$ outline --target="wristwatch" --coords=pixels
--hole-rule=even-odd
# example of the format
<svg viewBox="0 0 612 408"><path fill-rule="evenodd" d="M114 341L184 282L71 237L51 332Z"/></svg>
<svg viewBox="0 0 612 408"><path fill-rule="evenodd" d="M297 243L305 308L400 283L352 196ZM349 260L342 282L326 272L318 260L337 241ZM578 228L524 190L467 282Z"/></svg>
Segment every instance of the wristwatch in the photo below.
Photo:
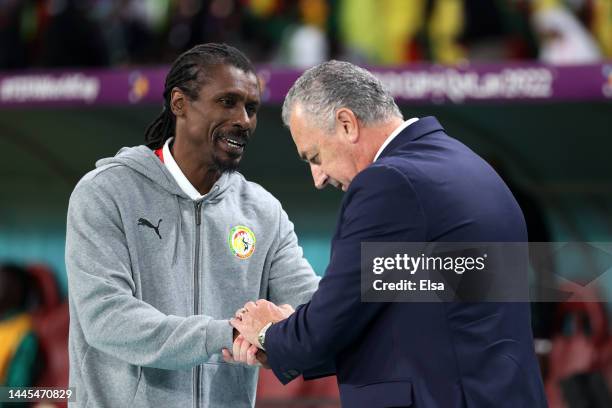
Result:
<svg viewBox="0 0 612 408"><path fill-rule="evenodd" d="M273 323L271 322L267 324L260 330L260 331L258 335L258 341L261 349L265 351L265 347L264 347L266 332L268 329Z"/></svg>

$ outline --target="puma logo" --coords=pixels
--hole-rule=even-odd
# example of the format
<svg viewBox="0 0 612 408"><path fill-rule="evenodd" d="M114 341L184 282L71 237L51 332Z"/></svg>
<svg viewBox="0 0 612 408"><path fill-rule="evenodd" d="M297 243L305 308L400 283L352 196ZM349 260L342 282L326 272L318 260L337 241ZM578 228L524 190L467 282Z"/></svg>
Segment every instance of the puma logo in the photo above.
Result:
<svg viewBox="0 0 612 408"><path fill-rule="evenodd" d="M151 222L144 218L139 218L138 223L139 226L145 226L150 228L153 229L160 239L162 239L159 230L160 223L162 222L162 219L159 219L157 226L154 226Z"/></svg>

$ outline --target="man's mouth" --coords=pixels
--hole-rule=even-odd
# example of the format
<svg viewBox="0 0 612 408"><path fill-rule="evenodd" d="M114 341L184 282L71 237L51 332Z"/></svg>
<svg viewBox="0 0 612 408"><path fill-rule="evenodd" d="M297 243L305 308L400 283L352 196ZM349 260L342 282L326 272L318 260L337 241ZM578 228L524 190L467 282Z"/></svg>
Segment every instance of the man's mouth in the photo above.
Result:
<svg viewBox="0 0 612 408"><path fill-rule="evenodd" d="M330 178L327 182L328 184L337 189L341 189L341 190L345 191L343 188L343 184L338 181L334 179Z"/></svg>
<svg viewBox="0 0 612 408"><path fill-rule="evenodd" d="M242 143L239 141L235 139L224 137L221 138L221 139L226 142L229 146L235 149L242 149L245 147L246 143Z"/></svg>
<svg viewBox="0 0 612 408"><path fill-rule="evenodd" d="M231 156L238 156L242 155L247 143L247 138L240 135L230 134L224 133L226 134L220 134L215 138L220 148L224 151Z"/></svg>

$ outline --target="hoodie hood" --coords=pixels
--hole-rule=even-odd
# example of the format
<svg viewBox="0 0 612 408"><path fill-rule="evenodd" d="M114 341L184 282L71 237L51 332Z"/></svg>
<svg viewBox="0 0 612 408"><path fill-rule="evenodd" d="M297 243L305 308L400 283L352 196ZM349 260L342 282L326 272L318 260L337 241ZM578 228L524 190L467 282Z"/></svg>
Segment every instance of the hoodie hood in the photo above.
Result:
<svg viewBox="0 0 612 408"><path fill-rule="evenodd" d="M141 174L152 182L158 185L169 193L188 200L192 199L184 192L183 192L168 169L159 159L151 149L144 145L133 147L124 147L119 150L117 154L113 157L101 159L96 162L96 167L99 168L107 166L122 165L126 166ZM238 172L229 173L225 171L206 195L202 198L210 202L220 200L227 192L231 186L231 180L235 177L241 177Z"/></svg>

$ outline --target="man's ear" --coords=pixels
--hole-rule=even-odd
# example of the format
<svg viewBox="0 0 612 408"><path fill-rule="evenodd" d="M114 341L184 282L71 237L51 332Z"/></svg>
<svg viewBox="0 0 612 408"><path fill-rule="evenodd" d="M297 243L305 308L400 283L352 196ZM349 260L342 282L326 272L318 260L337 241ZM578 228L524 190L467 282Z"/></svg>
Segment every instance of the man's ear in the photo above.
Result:
<svg viewBox="0 0 612 408"><path fill-rule="evenodd" d="M351 143L356 143L359 139L359 125L358 120L353 111L347 108L340 108L336 113L335 120L336 118L336 126L340 128L341 135L347 139Z"/></svg>
<svg viewBox="0 0 612 408"><path fill-rule="evenodd" d="M170 108L174 115L178 117L184 115L186 97L182 91L178 87L174 87L171 92L170 104Z"/></svg>

